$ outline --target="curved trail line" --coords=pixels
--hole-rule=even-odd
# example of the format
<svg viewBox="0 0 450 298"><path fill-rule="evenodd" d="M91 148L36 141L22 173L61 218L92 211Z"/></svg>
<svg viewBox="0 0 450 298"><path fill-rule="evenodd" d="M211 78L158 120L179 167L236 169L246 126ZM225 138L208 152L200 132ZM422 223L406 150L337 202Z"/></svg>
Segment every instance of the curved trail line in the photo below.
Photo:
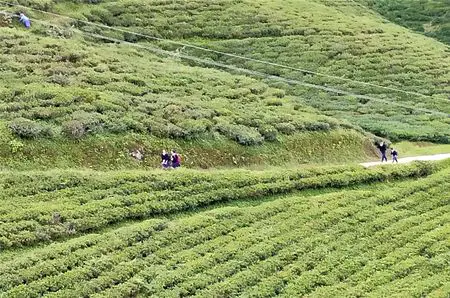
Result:
<svg viewBox="0 0 450 298"><path fill-rule="evenodd" d="M401 158L398 159L398 163L409 163L415 161L435 161L447 159L450 159L450 153L447 153L443 154L437 154L433 155L417 156ZM365 167L370 167L379 165L384 164L396 164L391 161L381 163L383 162L377 161L379 162L369 162L359 164Z"/></svg>

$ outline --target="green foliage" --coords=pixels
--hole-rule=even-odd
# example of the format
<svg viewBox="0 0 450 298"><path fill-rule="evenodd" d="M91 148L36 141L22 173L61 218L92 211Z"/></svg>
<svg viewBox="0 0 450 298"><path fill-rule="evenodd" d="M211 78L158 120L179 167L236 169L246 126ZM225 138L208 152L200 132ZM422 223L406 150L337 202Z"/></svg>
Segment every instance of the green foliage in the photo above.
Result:
<svg viewBox="0 0 450 298"><path fill-rule="evenodd" d="M184 66L171 60L163 60L147 52L134 50L128 46L108 45L88 43L83 45L76 39L63 40L46 37L38 37L5 29L1 31L1 45L8 45L0 55L5 62L2 67L3 79L6 87L0 90L0 115L6 119L23 118L50 124L70 138L79 138L87 134L122 133L132 132L153 135L158 137L188 140L207 138L219 133L240 144L249 146L262 144L264 140L272 141L285 132L276 130L277 124L290 122L327 123L338 123L334 128L339 128L339 121L319 114L312 109L300 104L296 98L285 96L285 91L269 87L265 84L243 76L231 75L221 71ZM314 126L300 126L287 134L316 130ZM23 47L25 43L33 43L33 47ZM28 66L28 62L33 62L33 67Z"/></svg>
<svg viewBox="0 0 450 298"><path fill-rule="evenodd" d="M183 49L183 53L291 79L327 87L334 87L348 92L376 97L381 100L356 99L349 96L341 96L300 86L290 86L269 80L270 84L279 88L269 95L279 99L295 94L303 105L311 106L329 116L348 121L372 133L395 140L431 141L449 143L450 129L447 115L450 111L447 99L450 61L447 47L441 43L422 37L382 19L368 8L359 5L354 1L310 0L279 4L279 1L263 1L257 2L220 0L211 4L205 0L198 0L186 2L148 1L138 9L128 0L113 4L106 2L93 7L79 6L72 12L82 14L91 20L155 36L171 39L184 39L215 50L236 54L255 59L268 61L273 64L264 64L189 48ZM427 34L446 38L448 14L443 0L429 1L402 0L398 1L377 1L359 0L386 15L392 20L398 18L400 23L412 27L426 26ZM258 88L244 88L237 86L220 94L226 98L247 102L256 100L251 95L260 95ZM327 75L425 94L427 97L392 90L298 71L294 68L313 70ZM280 107L286 103L270 97L262 101L269 107ZM124 38L133 42L147 40L141 36L127 34ZM181 49L172 44L162 42L158 45L172 51ZM68 11L59 1L54 10ZM272 63L280 63L292 68L279 68ZM423 112L419 109L433 110L439 114ZM276 127L275 123L264 123Z"/></svg>
<svg viewBox="0 0 450 298"><path fill-rule="evenodd" d="M448 1L444 0L435 0L431 1L421 0L403 0L397 1L381 0L358 0L372 8L393 22L412 29L439 40L450 45L450 17L449 12L450 10Z"/></svg>
<svg viewBox="0 0 450 298"><path fill-rule="evenodd" d="M204 0L184 2L150 1L137 8L128 0L112 4L107 1L92 5L67 1L51 2L51 9L78 17L83 14L89 20L155 36L172 39L194 38L199 45L260 60L267 60L273 64L263 64L196 49L179 49L175 45L161 42L157 46L170 50L250 69L307 83L336 88L359 94L378 97L380 101L341 96L300 86L291 86L271 80L265 81L277 89L255 80L202 68L188 67L161 59L144 52L134 50L132 46L100 45L82 44L78 35L65 41L49 39L36 40L33 36L22 37L5 30L2 39L6 49L4 69L11 74L21 72L21 79L5 77L16 90L31 96L39 89L60 86L58 93L66 93L69 103L72 94L82 89L91 97L98 97L94 103L81 101L81 108L87 112L95 111L103 115L101 132L149 132L154 135L182 139L206 138L217 133L223 124L228 127L245 126L243 136L239 137L229 129L222 129L222 134L241 143L260 144L260 140L254 130L264 125L273 126L278 135L288 134L310 129L328 131L327 125L337 121L331 117L352 122L352 128L365 130L394 141L406 140L448 143L450 134L447 93L449 56L444 45L419 36L383 20L366 8L351 1L312 0L288 3L278 7L277 1L265 1L260 2L219 0L212 4ZM405 13L414 18L422 10L424 15L437 17L435 21L440 23L445 17L441 0L432 2L403 0L398 3L376 0L374 4L393 13ZM25 110L38 105L38 101L28 100L26 106L21 102L22 98L13 95L13 101L0 105L0 111L14 111L17 117L33 118ZM373 86L297 71L296 67L346 79L355 80L426 94L427 98ZM46 120L57 126L68 120L66 116L79 106L75 100L71 105L57 106L58 113ZM134 42L146 42L146 37L96 28L95 32ZM76 22L79 28L93 32L94 26ZM179 110L167 115L166 106L178 106ZM426 113L416 109L430 109L443 114ZM279 68L272 63L284 64L292 68ZM27 90L30 82L35 82L32 93ZM40 66L31 67L28 62L38 62ZM254 123L248 123L247 119L255 117ZM44 105L53 108L51 100ZM396 102L412 108L397 106ZM31 42L34 47L23 47ZM328 116L319 116L317 110ZM123 123L120 119L127 119L128 124ZM40 30L37 24L33 30ZM44 88L43 81L49 82Z"/></svg>
<svg viewBox="0 0 450 298"><path fill-rule="evenodd" d="M9 144L11 150L11 154L12 153L14 154L19 152L23 149L24 145L23 143L18 140L13 139L13 140L10 141Z"/></svg>
<svg viewBox="0 0 450 298"><path fill-rule="evenodd" d="M299 166L306 164L339 164L353 162L362 162L373 159L376 155L375 149L368 138L354 131L348 130L334 130L327 132L313 132L297 133L288 136L279 134L275 143L267 141L258 146L243 146L225 136L214 134L207 138L202 137L179 139L171 139L167 137L167 128L145 120L139 122L124 118L120 126L112 127L113 123L105 122L103 128L120 130L135 129L136 133L116 134L87 134L77 139L79 122L74 122L76 126L63 131L67 137L41 139L37 141L33 139L17 139L6 126L0 126L0 163L2 168L21 170L57 168L61 169L78 168L88 168L100 170L125 169L151 169L160 167L160 153L163 148L177 148L184 158L182 167L195 168L237 167L257 166L257 167L286 165L290 167ZM128 154L138 148L142 148L145 152L145 159L138 163ZM12 154L10 141L20 141L25 146L16 154ZM146 129L152 129L153 136L146 133ZM74 127L76 134L71 136Z"/></svg>
<svg viewBox="0 0 450 298"><path fill-rule="evenodd" d="M125 213L134 214L139 219L152 216L148 208L159 214L172 210L191 210L200 204L211 204L218 200L236 200L235 203L207 210L200 209L173 217L161 217L131 222L99 232L92 232L53 243L15 251L1 251L0 256L0 293L5 296L26 297L49 295L64 297L83 296L126 297L145 296L166 297L197 296L201 297L268 296L296 297L308 295L314 297L379 296L396 295L408 297L416 295L448 296L448 268L449 204L443 195L449 187L450 171L446 162L438 169L426 163L392 168L364 170L358 168L326 168L307 171L251 172L178 172L174 174L147 173L17 173L0 176L2 191L2 221L0 243L5 246L12 246L16 240L44 242L70 230L76 234L89 226L97 227L111 223L112 218L127 220ZM320 188L334 186L325 192L309 191L274 197L273 194L289 193L294 189ZM388 181L387 185L378 183L356 189L354 183ZM14 200L21 207L12 212L9 202ZM61 213L57 208L63 206L67 210ZM404 178L421 176L420 180Z"/></svg>
<svg viewBox="0 0 450 298"><path fill-rule="evenodd" d="M42 137L47 137L51 135L51 130L50 128L39 123L34 121L23 118L16 118L9 123L9 129L16 135L20 137L30 139Z"/></svg>
<svg viewBox="0 0 450 298"><path fill-rule="evenodd" d="M109 224L131 219L140 219L192 209L218 202L263 198L268 195L291 193L296 190L319 189L330 187L338 188L366 183L411 177L420 177L429 175L439 169L429 164L419 163L412 165L379 169L365 169L359 166L349 167L320 168L307 170L289 170L260 172L228 171L215 173L187 172L165 174L161 173L105 173L81 175L69 172L51 175L5 174L0 177L1 194L3 223L0 232L0 247L30 246L34 243L102 228ZM9 201L21 202L23 196L27 196L26 208L5 204ZM36 217L33 224L26 223L30 216ZM49 219L58 214L58 223Z"/></svg>
<svg viewBox="0 0 450 298"><path fill-rule="evenodd" d="M86 132L85 126L81 121L77 120L69 120L71 121L64 122L62 125L62 130L65 135L72 138L76 139L80 138L84 136Z"/></svg>
<svg viewBox="0 0 450 298"><path fill-rule="evenodd" d="M276 128L270 125L262 125L262 126L258 128L259 133L264 137L264 140L271 141L276 141L278 132Z"/></svg>

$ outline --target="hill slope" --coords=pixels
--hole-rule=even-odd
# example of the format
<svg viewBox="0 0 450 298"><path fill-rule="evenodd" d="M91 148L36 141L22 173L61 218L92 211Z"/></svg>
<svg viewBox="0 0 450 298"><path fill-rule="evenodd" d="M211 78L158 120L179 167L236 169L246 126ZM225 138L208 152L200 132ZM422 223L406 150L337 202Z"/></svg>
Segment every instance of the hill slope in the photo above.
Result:
<svg viewBox="0 0 450 298"><path fill-rule="evenodd" d="M396 23L412 29L416 31L437 39L449 45L450 45L450 3L446 0L435 0L431 1L419 0L421 1L413 0L387 1L386 0L359 0L360 2L369 6L390 20Z"/></svg>
<svg viewBox="0 0 450 298"><path fill-rule="evenodd" d="M184 52L195 56L206 57L219 61L322 86L333 87L357 94L377 96L380 100L363 99L350 96L336 96L332 93L297 86L289 87L282 83L275 84L292 94L300 96L302 102L317 108L326 114L350 121L374 133L396 140L425 140L448 143L450 134L448 95L450 75L450 58L447 45L411 32L399 26L386 22L373 12L352 2L316 0L283 2L273 0L249 1L245 0L235 1L153 1L137 2L128 0L119 2L104 1L97 4L75 4L68 2L48 3L48 9L96 22L169 39L184 40L218 50L317 72L335 77L322 76L219 54L184 48ZM427 96L405 93L345 80L339 78L361 81L412 92L422 93ZM133 41L145 41L144 37L126 33L124 38ZM183 48L169 43L159 42L159 46L174 50ZM94 30L92 25L76 23L85 30ZM114 33L101 29L104 34ZM429 113L423 109L437 111Z"/></svg>
<svg viewBox="0 0 450 298"><path fill-rule="evenodd" d="M448 88L450 60L446 46L386 22L371 11L352 2L307 0L285 3L269 0L259 1L149 1L136 3L128 0L119 2L77 3L65 1L26 2L31 6L154 36L190 42L222 51L290 66L286 68L181 46L163 41L150 43L146 38L27 9L35 22L30 34L20 33L13 29L2 29L3 86L1 109L3 117L12 130L23 137L39 137L46 142L19 141L10 136L4 138L2 150L7 156L5 163L13 167L15 155L24 153L16 148L33 148L23 155L32 165L41 167L49 161L44 153L60 147L64 153L52 155L59 166L127 167L132 166L123 155L133 148L144 147L151 156L157 155L161 147L177 147L190 154L190 163L199 166L249 164L256 162L258 154L272 160L280 149L285 161L312 161L362 159L372 151L367 138L353 131L365 130L392 140L424 140L448 144L450 134ZM254 79L205 68L212 66L180 57L176 62L158 57L132 45L118 46L76 33L69 25L88 31L133 42L142 42L144 47L158 47L177 52L183 57L190 55L290 79L301 84L289 85L275 77L261 81L260 77ZM318 139L316 132L325 133L315 148L323 148L322 144L341 144L336 148L320 152L301 145ZM303 86L305 82L327 88L334 88L369 97L342 95ZM218 149L205 164L196 161L205 152L211 152L207 147ZM109 163L81 148L90 148L89 152L105 151ZM81 141L85 145L60 137L61 133ZM295 70L296 67L317 71L326 75ZM262 149L238 148L233 142ZM377 85L366 85L353 80L369 82ZM222 160L223 152L233 152ZM43 152L38 158L32 151ZM149 164L158 164L155 157ZM99 139L89 135L106 136ZM19 8L5 8L11 12ZM63 158L74 152L68 160Z"/></svg>
<svg viewBox="0 0 450 298"><path fill-rule="evenodd" d="M272 162L341 160L348 158L364 158L370 147L360 129L346 122L322 115L312 108L300 103L292 96L285 96L285 91L270 87L266 84L244 76L232 75L222 71L184 65L176 61L159 57L146 50L126 45L103 44L91 39L85 40L79 35L36 24L31 32L4 28L0 29L1 39L2 83L0 105L0 114L13 134L3 131L1 146L4 163L11 165L17 158L29 160L33 163L55 165L66 167L84 165L95 166L102 162L102 168L115 168L117 158L122 165L127 150L142 147L151 157L147 165L155 166L161 148L180 148L195 166L211 166ZM266 154L272 156L263 161L259 156ZM248 150L242 146L263 145ZM57 37L65 34L70 38L64 40ZM315 158L309 152L316 151ZM14 134L23 138L18 141ZM305 141L309 146L302 146Z"/></svg>

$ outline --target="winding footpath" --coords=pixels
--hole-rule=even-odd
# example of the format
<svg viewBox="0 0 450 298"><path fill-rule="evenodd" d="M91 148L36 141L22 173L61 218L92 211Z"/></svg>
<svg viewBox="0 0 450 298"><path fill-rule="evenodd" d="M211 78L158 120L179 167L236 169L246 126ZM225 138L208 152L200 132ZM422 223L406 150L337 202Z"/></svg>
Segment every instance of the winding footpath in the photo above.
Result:
<svg viewBox="0 0 450 298"><path fill-rule="evenodd" d="M449 159L450 157L450 152L445 154L427 155L423 156L419 156L400 158L398 159L398 163L408 163L414 161L436 161L440 160ZM383 164L393 164L391 160L387 161L389 162L383 162L383 163L379 161L378 162L374 162L360 163L365 167L370 167Z"/></svg>

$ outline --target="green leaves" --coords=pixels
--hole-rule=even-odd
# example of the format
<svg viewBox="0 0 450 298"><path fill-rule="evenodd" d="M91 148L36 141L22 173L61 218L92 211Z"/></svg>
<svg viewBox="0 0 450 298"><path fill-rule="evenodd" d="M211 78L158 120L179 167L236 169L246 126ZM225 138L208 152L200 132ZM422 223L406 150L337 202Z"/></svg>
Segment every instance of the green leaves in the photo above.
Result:
<svg viewBox="0 0 450 298"><path fill-rule="evenodd" d="M23 138L32 139L51 136L52 133L50 127L34 121L23 118L17 118L10 122L8 126L11 131L16 135Z"/></svg>
<svg viewBox="0 0 450 298"><path fill-rule="evenodd" d="M31 204L72 204L75 198L93 196L82 204L105 201L102 209L70 213L87 226L97 223L100 227L112 215L117 216L136 207L148 217L156 210L167 216L170 209L181 211L185 208L195 211L171 217L127 222L120 226L112 226L102 230L91 229L85 235L23 250L0 252L0 292L6 296L31 297L46 295L61 297L84 296L150 296L167 297L194 296L205 297L242 295L246 297L279 295L284 297L313 296L391 295L398 293L405 296L426 292L449 293L443 285L448 281L448 239L450 235L448 202L443 197L448 189L450 173L448 167L430 169L428 164L422 163L401 167L369 170L358 168L329 168L281 172L255 172L187 173L162 174L140 173L115 173L91 174L81 177L67 175L22 175L26 185L21 197L11 199L33 218ZM203 210L197 207L219 200L254 200L258 198L271 199L250 204L231 204ZM1 195L8 196L6 185L21 184L16 177L0 177ZM332 187L325 192L291 192L296 189ZM407 179L425 174L429 169L438 173L418 179ZM18 226L17 231L24 231L34 224ZM381 184L364 185L360 182L385 181ZM42 190L30 189L42 180ZM62 221L70 220L67 213L60 216ZM290 194L271 198L266 196L283 193ZM0 232L5 226L5 217L2 221ZM127 207L118 209L122 201ZM6 209L1 209L0 216L4 216ZM34 234L28 231L23 237ZM394 176L402 181L393 181ZM6 243L3 236L0 243Z"/></svg>
<svg viewBox="0 0 450 298"><path fill-rule="evenodd" d="M0 208L0 219L2 223L0 233L3 248L29 245L85 232L98 230L106 227L110 224L132 219L145 219L199 208L222 202L261 199L268 196L286 194L296 191L330 188L340 188L361 184L415 177L423 177L435 172L439 168L425 163L395 167L366 169L358 167L341 167L304 170L292 170L256 173L241 171L227 171L216 173L187 172L152 174L110 174L104 173L81 175L66 173L43 176L15 174L14 176L0 177L0 200L5 203Z"/></svg>

